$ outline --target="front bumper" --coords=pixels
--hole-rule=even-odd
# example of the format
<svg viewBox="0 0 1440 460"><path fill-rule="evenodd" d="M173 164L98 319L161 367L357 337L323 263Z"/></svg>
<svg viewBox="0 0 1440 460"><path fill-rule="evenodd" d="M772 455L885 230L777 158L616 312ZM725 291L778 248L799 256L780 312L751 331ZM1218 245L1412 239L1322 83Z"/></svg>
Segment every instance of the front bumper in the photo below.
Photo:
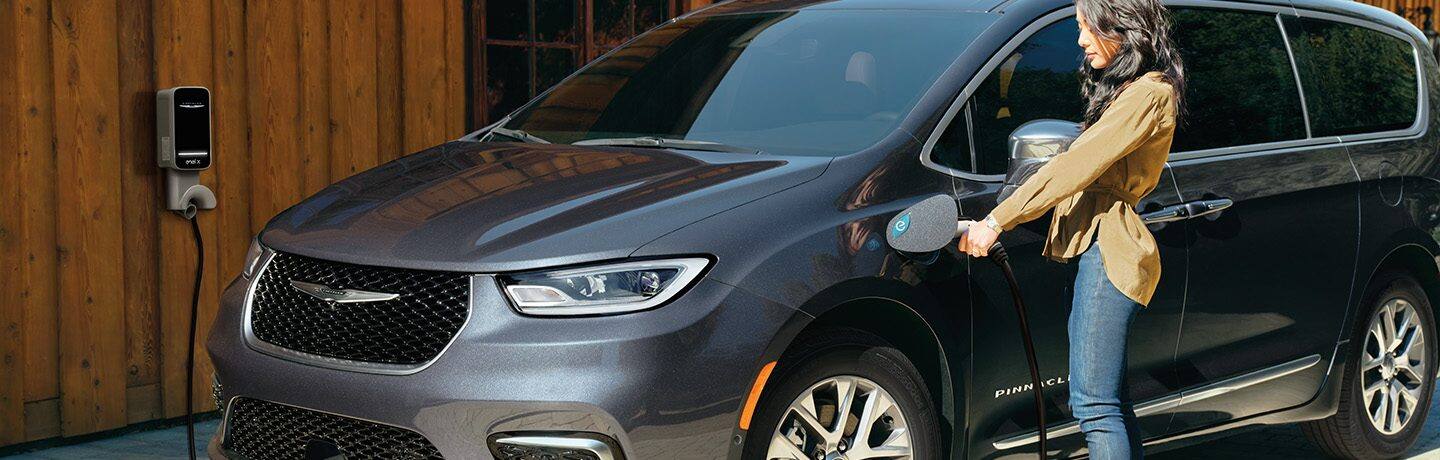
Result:
<svg viewBox="0 0 1440 460"><path fill-rule="evenodd" d="M245 280L237 279L223 293L220 312L207 339L207 347L224 390L226 404L236 397L252 398L404 428L420 433L447 458L491 458L486 438L501 432L594 432L614 439L627 459L734 458L739 412L773 336L799 312L707 278L667 305L652 310L616 316L581 318L538 318L519 315L509 305L492 277L481 275L474 281L471 318L452 344L431 366L411 375L384 375L324 368L259 353L245 343L241 325ZM208 445L214 458L233 458L222 448L226 422Z"/></svg>

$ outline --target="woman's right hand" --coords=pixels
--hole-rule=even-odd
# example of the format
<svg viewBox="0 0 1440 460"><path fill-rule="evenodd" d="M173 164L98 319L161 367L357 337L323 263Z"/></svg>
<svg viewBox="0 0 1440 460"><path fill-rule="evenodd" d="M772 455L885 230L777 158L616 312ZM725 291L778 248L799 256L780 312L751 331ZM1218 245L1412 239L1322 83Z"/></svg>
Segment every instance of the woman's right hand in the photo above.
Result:
<svg viewBox="0 0 1440 460"><path fill-rule="evenodd" d="M972 220L963 220L958 225L966 226L967 230L959 239L957 247L960 251L978 257L984 257L988 256L988 251L993 245L998 238L998 232L980 222Z"/></svg>

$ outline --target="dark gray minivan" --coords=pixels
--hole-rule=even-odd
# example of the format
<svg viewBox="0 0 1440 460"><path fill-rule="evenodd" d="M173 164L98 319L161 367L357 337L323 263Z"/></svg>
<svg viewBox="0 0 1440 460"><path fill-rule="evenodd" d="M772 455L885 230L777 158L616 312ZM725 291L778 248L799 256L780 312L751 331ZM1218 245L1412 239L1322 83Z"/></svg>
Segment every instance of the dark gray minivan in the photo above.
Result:
<svg viewBox="0 0 1440 460"><path fill-rule="evenodd" d="M215 458L784 459L918 459L1033 456L1038 435L1029 377L1006 282L997 267L950 249L928 254L899 253L885 245L886 221L911 204L937 194L953 195L965 217L985 216L1030 138L1015 130L1030 120L1080 121L1079 49L1073 4L1062 0L731 0L667 22L598 59L490 127L347 178L276 216L256 239L243 274L228 287L206 345L217 370L214 393L225 417L208 450ZM1421 32L1393 13L1340 0L1170 0L1189 83L1190 118L1179 128L1161 186L1135 204L1161 247L1162 284L1132 329L1128 383L1151 452L1202 441L1242 426L1298 422L1328 455L1363 458L1396 456L1412 445L1427 415L1437 370L1432 297L1440 296L1440 138L1435 115L1440 72ZM1001 235L1031 314L1045 395L1051 456L1084 456L1086 447L1068 408L1065 328L1075 267L1041 257L1048 216Z"/></svg>

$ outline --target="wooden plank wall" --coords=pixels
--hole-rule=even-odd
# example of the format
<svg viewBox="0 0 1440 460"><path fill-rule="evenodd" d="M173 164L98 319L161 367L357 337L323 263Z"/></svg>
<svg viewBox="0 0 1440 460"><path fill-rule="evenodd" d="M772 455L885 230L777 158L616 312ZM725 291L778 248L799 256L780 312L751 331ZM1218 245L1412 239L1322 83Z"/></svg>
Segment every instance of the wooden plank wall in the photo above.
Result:
<svg viewBox="0 0 1440 460"><path fill-rule="evenodd" d="M1424 24L1425 18L1421 10L1427 7L1432 9L1430 30L1440 26L1440 0L1366 0L1362 2L1399 14L1404 11L1403 16L1423 31L1428 30Z"/></svg>
<svg viewBox="0 0 1440 460"><path fill-rule="evenodd" d="M200 340L214 315L219 291L237 275L251 236L277 212L334 181L402 155L462 135L465 124L464 0L402 0L294 0L0 0L0 446L61 436L75 436L183 414L186 338L195 254L187 221L160 210L160 175L154 164L154 90L179 85L205 85L213 91L215 164L201 179L219 195L219 208L198 217L206 240ZM208 390L210 366L201 349L196 372L196 409L211 410Z"/></svg>

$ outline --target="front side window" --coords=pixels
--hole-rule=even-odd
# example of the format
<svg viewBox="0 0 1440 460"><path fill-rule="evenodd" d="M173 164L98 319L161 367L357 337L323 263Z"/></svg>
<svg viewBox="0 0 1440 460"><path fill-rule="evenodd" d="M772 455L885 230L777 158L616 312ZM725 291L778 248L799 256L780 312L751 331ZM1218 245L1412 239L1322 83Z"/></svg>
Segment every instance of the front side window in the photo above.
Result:
<svg viewBox="0 0 1440 460"><path fill-rule="evenodd" d="M1081 96L1078 69L1082 63L1083 51L1078 45L1078 27L1074 18L1070 17L1045 27L1024 41L977 87L970 101L977 172L981 174L1005 174L1008 162L1007 136L1018 126L1033 119L1048 118L1079 122L1083 119L1084 102ZM964 117L957 117L946 130L964 130Z"/></svg>
<svg viewBox="0 0 1440 460"><path fill-rule="evenodd" d="M892 131L934 82L994 16L971 12L897 11L800 11L687 18L654 29L560 83L550 92L514 114L503 128L522 131L550 142L570 143L585 140L644 137L714 142L773 153L808 155L840 155L868 147Z"/></svg>
<svg viewBox="0 0 1440 460"><path fill-rule="evenodd" d="M1409 127L1417 117L1418 92L1414 49L1408 42L1380 31L1349 24L1310 18L1290 18L1286 24L1304 87L1313 136L1328 136L1397 130Z"/></svg>

